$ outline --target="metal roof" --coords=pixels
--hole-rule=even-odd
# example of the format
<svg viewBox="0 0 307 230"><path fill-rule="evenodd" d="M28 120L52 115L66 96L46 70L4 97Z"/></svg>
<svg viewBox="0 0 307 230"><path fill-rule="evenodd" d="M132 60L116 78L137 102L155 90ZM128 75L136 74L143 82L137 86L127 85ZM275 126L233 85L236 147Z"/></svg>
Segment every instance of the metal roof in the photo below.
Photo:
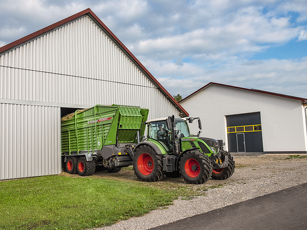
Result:
<svg viewBox="0 0 307 230"><path fill-rule="evenodd" d="M90 8L85 10L71 16L53 24L35 32L17 40L2 47L0 47L0 54L9 50L41 35L65 24L75 19L84 15L88 15L107 33L110 37L134 62L156 86L173 105L181 112L187 116L189 116L188 112L184 109L156 79L128 49L113 33L93 12Z"/></svg>
<svg viewBox="0 0 307 230"><path fill-rule="evenodd" d="M251 89L234 86L223 84L212 82L209 83L201 88L197 90L193 93L181 100L180 103L190 98L199 92L211 86L211 85L215 85L227 87L237 89L243 90L260 93L275 96L277 96L290 99L302 101L302 103L307 103L307 99L306 98L302 98L288 95L280 94L266 91L254 89Z"/></svg>

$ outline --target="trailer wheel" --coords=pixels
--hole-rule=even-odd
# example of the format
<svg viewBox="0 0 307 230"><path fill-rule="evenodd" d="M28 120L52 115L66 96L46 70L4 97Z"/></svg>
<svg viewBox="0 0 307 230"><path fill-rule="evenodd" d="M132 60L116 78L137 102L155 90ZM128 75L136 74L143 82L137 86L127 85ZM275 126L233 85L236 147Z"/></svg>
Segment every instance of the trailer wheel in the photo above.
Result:
<svg viewBox="0 0 307 230"><path fill-rule="evenodd" d="M133 168L137 177L142 180L145 181L149 182L161 180L163 178L162 163L162 156L157 154L156 153L153 149L146 145L145 145L138 147L134 155Z"/></svg>
<svg viewBox="0 0 307 230"><path fill-rule="evenodd" d="M121 167L115 167L111 168L107 168L107 172L110 173L116 173L120 171L121 169Z"/></svg>
<svg viewBox="0 0 307 230"><path fill-rule="evenodd" d="M212 174L212 179L219 180L224 180L232 176L235 170L235 161L234 161L232 156L229 153L228 158L228 166L226 168L218 169L213 169ZM222 163L224 159L224 158L222 155Z"/></svg>
<svg viewBox="0 0 307 230"><path fill-rule="evenodd" d="M210 160L209 157L197 150L193 150L195 151L191 151L184 153L180 160L180 164L179 165L181 174L186 182L192 184L200 184L204 183L209 180L212 174L212 165Z"/></svg>
<svg viewBox="0 0 307 230"><path fill-rule="evenodd" d="M81 176L85 176L92 175L95 171L96 166L94 161L86 161L86 158L84 157L80 157L77 164L77 170L79 175Z"/></svg>
<svg viewBox="0 0 307 230"><path fill-rule="evenodd" d="M77 159L74 157L68 157L65 163L65 167L66 171L67 172L71 174L73 174L77 173Z"/></svg>

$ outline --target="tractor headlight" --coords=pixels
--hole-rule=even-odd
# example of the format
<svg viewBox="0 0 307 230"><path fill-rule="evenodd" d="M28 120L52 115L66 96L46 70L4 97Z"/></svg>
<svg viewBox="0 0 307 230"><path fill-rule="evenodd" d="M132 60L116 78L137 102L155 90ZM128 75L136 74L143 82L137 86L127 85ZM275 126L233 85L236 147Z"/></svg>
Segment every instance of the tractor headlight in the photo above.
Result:
<svg viewBox="0 0 307 230"><path fill-rule="evenodd" d="M215 153L216 153L216 149L214 147L210 147L212 152Z"/></svg>

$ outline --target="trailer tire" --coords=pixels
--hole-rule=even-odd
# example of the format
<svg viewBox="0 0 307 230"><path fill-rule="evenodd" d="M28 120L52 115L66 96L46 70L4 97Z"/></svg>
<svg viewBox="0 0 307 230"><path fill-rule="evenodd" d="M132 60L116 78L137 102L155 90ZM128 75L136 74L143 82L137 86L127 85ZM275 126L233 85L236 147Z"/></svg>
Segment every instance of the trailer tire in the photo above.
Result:
<svg viewBox="0 0 307 230"><path fill-rule="evenodd" d="M77 164L77 171L80 176L87 176L92 175L95 171L96 166L95 161L86 161L86 158L84 157L80 157Z"/></svg>
<svg viewBox="0 0 307 230"><path fill-rule="evenodd" d="M192 150L194 151L189 151L183 154L183 156L181 157L179 166L180 172L186 182L192 184L202 184L209 180L211 178L212 172L212 165L210 160L209 157L197 150Z"/></svg>
<svg viewBox="0 0 307 230"><path fill-rule="evenodd" d="M162 155L158 155L152 148L147 145L143 145L138 148L137 148L135 152L133 164L133 168L137 177L141 180L144 181L151 182L160 180L164 177L162 167Z"/></svg>
<svg viewBox="0 0 307 230"><path fill-rule="evenodd" d="M217 180L223 180L227 179L232 176L235 170L235 161L234 161L232 156L229 153L228 158L228 166L226 168L218 169L213 169L212 174L212 179ZM222 162L223 160L223 155L222 157Z"/></svg>
<svg viewBox="0 0 307 230"><path fill-rule="evenodd" d="M65 168L66 172L70 174L74 174L77 173L77 161L76 157L68 157L66 160L65 164Z"/></svg>
<svg viewBox="0 0 307 230"><path fill-rule="evenodd" d="M115 167L111 168L107 168L107 172L110 173L116 173L120 171L121 169L121 167Z"/></svg>

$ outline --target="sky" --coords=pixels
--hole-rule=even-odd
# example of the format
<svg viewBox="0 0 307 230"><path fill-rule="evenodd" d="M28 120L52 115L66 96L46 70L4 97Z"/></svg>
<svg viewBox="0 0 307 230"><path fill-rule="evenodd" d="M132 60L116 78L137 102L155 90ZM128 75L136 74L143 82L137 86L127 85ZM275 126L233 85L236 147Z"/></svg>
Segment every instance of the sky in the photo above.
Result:
<svg viewBox="0 0 307 230"><path fill-rule="evenodd" d="M0 47L81 11L87 8L91 9L131 51L164 87L173 95L180 94L183 98L210 82L214 82L236 86L263 90L278 93L307 98L307 0L176 0L39 0L0 0Z"/></svg>

